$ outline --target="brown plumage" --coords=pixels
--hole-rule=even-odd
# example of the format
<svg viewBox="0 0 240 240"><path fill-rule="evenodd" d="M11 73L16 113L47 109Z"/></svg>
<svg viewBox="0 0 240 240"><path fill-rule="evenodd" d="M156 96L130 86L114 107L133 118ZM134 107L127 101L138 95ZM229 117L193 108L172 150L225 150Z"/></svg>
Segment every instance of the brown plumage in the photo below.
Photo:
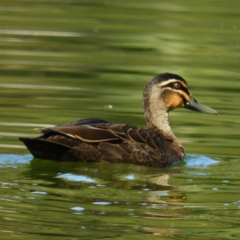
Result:
<svg viewBox="0 0 240 240"><path fill-rule="evenodd" d="M174 108L181 107L205 113L218 114L215 110L201 104L196 101L190 94L186 81L178 75L166 73L157 76L150 81L145 87L143 95L143 105L147 125L147 129L139 128L135 126L124 124L111 123L100 119L84 119L50 128L45 128L41 129L43 135L39 137L31 139L27 138L20 138L35 158L72 161L101 161L125 163L130 163L149 166L160 167L168 166L175 162L180 161L184 158L184 150L181 144L170 129L168 118L168 112Z"/></svg>

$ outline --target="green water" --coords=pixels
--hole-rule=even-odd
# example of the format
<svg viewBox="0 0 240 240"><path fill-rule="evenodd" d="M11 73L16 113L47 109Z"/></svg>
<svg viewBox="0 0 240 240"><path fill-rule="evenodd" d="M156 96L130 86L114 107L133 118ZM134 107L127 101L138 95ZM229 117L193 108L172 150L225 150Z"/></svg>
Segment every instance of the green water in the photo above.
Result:
<svg viewBox="0 0 240 240"><path fill-rule="evenodd" d="M160 1L154 0L146 1L138 0L116 2L91 0L85 1L32 1L0 1L0 186L0 239L9 239L178 239L239 239L240 197L239 187L240 171L239 159L240 149L239 77L240 41L239 1ZM192 93L197 100L218 110L218 116L206 115L181 109L173 111L170 115L172 129L183 144L187 155L183 162L166 169L157 169L125 164L108 164L59 162L34 159L18 139L21 136L33 137L38 135L34 128L70 122L77 119L93 117L115 122L122 122L145 127L141 102L142 90L146 83L155 75L164 72L177 73L186 79Z"/></svg>

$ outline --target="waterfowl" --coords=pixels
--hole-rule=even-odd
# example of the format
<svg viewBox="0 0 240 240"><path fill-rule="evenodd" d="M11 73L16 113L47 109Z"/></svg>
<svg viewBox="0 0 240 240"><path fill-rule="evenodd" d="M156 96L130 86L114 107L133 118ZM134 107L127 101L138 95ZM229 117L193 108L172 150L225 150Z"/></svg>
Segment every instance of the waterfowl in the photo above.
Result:
<svg viewBox="0 0 240 240"><path fill-rule="evenodd" d="M169 111L179 107L183 107L187 109L210 114L217 114L217 111L196 101L190 93L186 81L181 77L175 74L167 73L156 75L145 87L143 93L143 105L147 127L147 129L145 129L125 124L113 123L98 119L84 119L58 126L41 129L42 135L35 138L20 138L35 158L56 160L97 162L102 161L121 163L129 163L157 167L166 167L184 158L184 149L180 142L175 136L172 131L169 124Z"/></svg>

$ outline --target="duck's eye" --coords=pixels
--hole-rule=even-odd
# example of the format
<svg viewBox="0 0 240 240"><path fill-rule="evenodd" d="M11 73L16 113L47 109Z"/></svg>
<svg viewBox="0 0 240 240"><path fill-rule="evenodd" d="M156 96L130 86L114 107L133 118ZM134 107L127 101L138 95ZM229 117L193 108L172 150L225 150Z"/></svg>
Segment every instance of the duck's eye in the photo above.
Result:
<svg viewBox="0 0 240 240"><path fill-rule="evenodd" d="M181 84L177 82L173 83L173 88L176 89L180 89L181 88Z"/></svg>

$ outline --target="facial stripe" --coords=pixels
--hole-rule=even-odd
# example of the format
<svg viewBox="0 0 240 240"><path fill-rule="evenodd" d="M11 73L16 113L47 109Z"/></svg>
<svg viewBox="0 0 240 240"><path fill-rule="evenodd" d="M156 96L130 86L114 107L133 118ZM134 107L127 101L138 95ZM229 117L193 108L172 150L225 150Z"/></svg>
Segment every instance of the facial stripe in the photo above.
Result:
<svg viewBox="0 0 240 240"><path fill-rule="evenodd" d="M188 88L187 84L185 84L187 83L183 81L178 79L171 79L164 81L157 85L163 85L161 86L167 85L171 83L178 82L186 88Z"/></svg>
<svg viewBox="0 0 240 240"><path fill-rule="evenodd" d="M190 96L189 98L190 93L186 93L185 91L177 90L173 90L172 88L173 91L179 93L177 94L181 95L181 98L182 96L184 103L186 101L190 101Z"/></svg>
<svg viewBox="0 0 240 240"><path fill-rule="evenodd" d="M184 102L187 101L191 100L190 99L190 92L189 94L184 91L183 91L180 89L178 90L166 87L165 89L167 89L171 91L171 92L175 92L176 93L182 98Z"/></svg>
<svg viewBox="0 0 240 240"><path fill-rule="evenodd" d="M162 88L168 88L174 91L180 92L181 91L185 92L187 95L191 95L190 94L188 90L188 87L186 83L180 80L173 79L169 79L169 80L163 82L157 85ZM173 84L177 82L181 84L181 88L179 89L175 89L173 88Z"/></svg>

